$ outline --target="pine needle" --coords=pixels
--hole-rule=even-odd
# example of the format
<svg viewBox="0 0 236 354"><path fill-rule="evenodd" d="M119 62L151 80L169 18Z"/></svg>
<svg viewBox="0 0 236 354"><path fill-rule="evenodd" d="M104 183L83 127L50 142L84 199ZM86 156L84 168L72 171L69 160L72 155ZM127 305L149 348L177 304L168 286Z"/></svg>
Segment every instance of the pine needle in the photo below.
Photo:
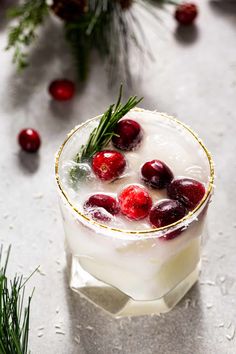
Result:
<svg viewBox="0 0 236 354"><path fill-rule="evenodd" d="M33 43L37 36L36 34L36 30L40 24L41 24L48 13L48 6L45 0L26 0L21 4L17 6L13 7L9 10L8 14L10 18L18 20L18 23L14 26L10 27L8 37L8 44L6 50L13 48L14 49L13 60L19 70L23 69L28 65L27 60L27 55L24 50Z"/></svg>
<svg viewBox="0 0 236 354"><path fill-rule="evenodd" d="M25 308L24 305L25 285L29 278L34 274L36 270L23 282L23 276L15 275L12 281L7 278L7 267L9 259L11 247L9 246L5 260L3 262L3 248L1 245L0 250L0 354L25 354L29 353L28 349L29 329L29 325L30 309L33 293L29 296Z"/></svg>
<svg viewBox="0 0 236 354"><path fill-rule="evenodd" d="M132 8L135 3L144 8L150 15L155 17L155 20L161 20L157 14L153 11L154 6L160 9L166 4L176 5L179 0L134 0L130 2L130 7L123 9L121 0L87 0L86 5L86 11L81 11L79 6L76 21L73 15L65 21L65 36L71 48L79 76L80 80L85 80L88 75L90 64L90 56L93 49L96 49L105 61L108 68L109 78L109 84L115 79L122 77L129 84L131 84L130 57L130 44L132 43L140 50L146 54L145 43L139 42L139 38L143 37L144 29L143 25L136 25L139 21ZM28 47L37 39L37 29L43 22L45 18L54 9L47 4L46 0L23 0L23 3L12 8L9 12L9 16L17 21L15 26L10 27L8 38L8 44L6 49L14 49L13 62L17 64L18 69L23 69L28 65L26 47ZM62 7L61 11L67 11L67 2L64 0L61 4ZM68 9L71 1L68 0ZM135 32L133 29L136 23Z"/></svg>

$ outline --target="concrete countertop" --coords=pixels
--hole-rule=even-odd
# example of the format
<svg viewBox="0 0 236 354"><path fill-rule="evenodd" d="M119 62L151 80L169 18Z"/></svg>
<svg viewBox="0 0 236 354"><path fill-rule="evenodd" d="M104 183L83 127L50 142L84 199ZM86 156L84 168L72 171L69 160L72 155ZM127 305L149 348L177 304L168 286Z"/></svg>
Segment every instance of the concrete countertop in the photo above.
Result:
<svg viewBox="0 0 236 354"><path fill-rule="evenodd" d="M29 274L36 266L41 265L41 272L34 276L29 286L36 288L32 304L30 347L33 354L70 354L74 353L85 354L227 354L236 353L236 261L236 190L235 186L236 166L235 152L236 148L236 2L199 0L200 14L195 27L189 30L178 30L174 21L165 14L166 28L160 25L153 31L154 22L145 25L156 61L143 64L143 80L136 82L130 92L126 91L127 96L131 93L144 97L143 108L157 109L178 117L197 131L213 154L217 170L216 191L209 215L209 238L204 247L201 279L175 309L166 315L114 320L69 290L68 285L63 241L64 237L58 208L54 176L54 154L68 131L77 124L103 111L115 99L117 87L109 91L101 64L96 57L86 85L79 86L76 98L71 102L60 104L51 101L46 89L52 79L63 76L73 78L75 74L71 68L71 59L57 24L49 20L31 56L33 65L20 75L16 73L11 61L11 53L2 51L6 44L6 21L0 23L0 82L0 172L0 243L12 244L12 250L10 270ZM28 125L41 131L42 146L38 155L26 155L19 150L16 140L17 133ZM4 2L0 7L0 16L4 11Z"/></svg>

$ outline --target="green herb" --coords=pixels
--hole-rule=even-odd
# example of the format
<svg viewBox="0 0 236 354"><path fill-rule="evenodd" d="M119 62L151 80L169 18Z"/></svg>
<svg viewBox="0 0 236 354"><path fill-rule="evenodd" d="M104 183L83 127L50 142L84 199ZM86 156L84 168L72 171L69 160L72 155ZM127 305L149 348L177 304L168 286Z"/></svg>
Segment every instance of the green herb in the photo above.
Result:
<svg viewBox="0 0 236 354"><path fill-rule="evenodd" d="M135 96L131 96L126 103L122 106L121 102L122 94L122 87L121 85L118 99L116 104L111 104L106 111L102 116L100 120L99 125L92 131L86 144L82 146L76 158L76 162L82 162L90 159L95 153L99 151L103 148L109 143L111 139L114 134L114 130L119 120L138 104L143 98L139 99Z"/></svg>
<svg viewBox="0 0 236 354"><path fill-rule="evenodd" d="M140 57L140 64L147 54L151 56L149 48L151 43L149 43L141 17L137 16L135 10L133 10L134 5L141 7L158 21L162 21L153 9L157 6L161 12L165 4L176 4L176 0L89 0L85 1L65 0L54 0L51 6L47 5L46 0L23 0L23 3L11 9L10 17L19 21L16 25L10 28L7 49L14 48L13 62L17 64L18 69L22 69L28 65L27 60L27 54L24 48L29 46L35 41L37 28L42 24L44 19L50 12L64 20L65 36L71 48L80 80L85 80L88 74L90 65L90 56L94 49L98 51L107 67L109 75L109 82L112 83L114 79L121 78L125 80L128 84L131 84L130 59L130 53L131 43L134 43L133 48L138 52L133 54Z"/></svg>
<svg viewBox="0 0 236 354"><path fill-rule="evenodd" d="M65 36L71 48L79 76L80 80L86 80L89 71L90 57L93 48L96 48L102 57L107 59L111 63L111 52L116 46L116 56L118 50L117 45L120 49L121 34L119 22L116 17L118 12L123 14L122 9L116 1L112 0L88 0L87 5L88 9L85 13L81 14L77 21L70 21L65 23ZM111 33L111 29L114 24L117 28L117 32L115 34ZM123 57L124 53L125 52L121 51L119 57ZM117 43L114 46L113 43Z"/></svg>
<svg viewBox="0 0 236 354"><path fill-rule="evenodd" d="M121 85L118 98L117 103L109 106L109 107L102 116L98 125L91 133L86 144L81 146L80 150L76 156L75 163L81 163L89 161L95 153L103 149L111 140L113 135L115 135L114 131L117 124L120 119L124 116L143 99L137 99L137 97L132 95L124 105L121 104L122 92L122 85ZM72 182L76 182L80 177L82 171L80 165L78 165L71 168L70 175Z"/></svg>
<svg viewBox="0 0 236 354"><path fill-rule="evenodd" d="M28 298L26 306L24 308L24 302L25 284L34 273L33 271L29 278L23 281L23 276L14 275L13 280L9 280L6 273L10 252L10 248L9 246L5 260L3 263L3 247L0 247L0 354L28 354L29 322L31 301L33 293Z"/></svg>
<svg viewBox="0 0 236 354"><path fill-rule="evenodd" d="M86 165L79 163L75 163L75 164L71 169L69 172L70 176L70 177L72 184L75 184L78 180L82 181L87 180L90 176L91 171L89 167Z"/></svg>
<svg viewBox="0 0 236 354"><path fill-rule="evenodd" d="M27 60L27 55L24 51L24 48L31 45L36 38L36 31L37 27L41 24L48 13L48 6L45 0L27 0L22 4L14 7L10 9L9 13L9 17L14 19L18 19L18 23L14 26L10 27L8 38L8 44L6 49L14 48L13 62L17 65L19 70L24 68L28 65Z"/></svg>

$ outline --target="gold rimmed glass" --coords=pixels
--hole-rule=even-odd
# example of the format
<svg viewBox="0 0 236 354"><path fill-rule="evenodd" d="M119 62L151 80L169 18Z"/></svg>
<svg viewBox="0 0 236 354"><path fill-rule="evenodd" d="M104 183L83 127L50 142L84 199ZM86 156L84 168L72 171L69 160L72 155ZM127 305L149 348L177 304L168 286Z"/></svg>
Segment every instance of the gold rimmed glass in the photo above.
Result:
<svg viewBox="0 0 236 354"><path fill-rule="evenodd" d="M100 117L96 117L76 127L68 135L57 154L55 170L59 194L59 199L66 236L68 256L71 262L71 276L70 285L73 290L77 291L92 302L115 316L136 315L167 312L177 303L197 280L199 271L201 241L204 234L204 227L206 215L206 210L212 194L214 177L214 168L210 153L195 133L187 126L176 119L160 113L158 117L177 130L184 130L200 152L205 164L205 177L206 193L200 204L184 218L175 223L159 229L137 230L126 230L99 223L91 219L75 206L65 186L62 172L65 161L76 155L81 145L86 141L88 132L96 125ZM180 236L168 241L163 236L172 232L181 231ZM146 111L137 108L133 110L134 114L141 114Z"/></svg>

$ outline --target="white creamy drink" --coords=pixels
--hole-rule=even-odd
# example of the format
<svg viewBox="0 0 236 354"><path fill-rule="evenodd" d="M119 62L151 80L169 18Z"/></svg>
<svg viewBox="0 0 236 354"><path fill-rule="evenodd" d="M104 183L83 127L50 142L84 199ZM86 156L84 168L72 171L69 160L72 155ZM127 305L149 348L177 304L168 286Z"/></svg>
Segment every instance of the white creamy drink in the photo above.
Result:
<svg viewBox="0 0 236 354"><path fill-rule="evenodd" d="M167 311L177 303L198 278L201 240L204 235L204 224L213 181L213 167L209 154L194 133L180 122L161 113L138 109L134 109L121 119L135 121L141 128L138 141L130 151L115 143L119 136L108 144L89 161L85 161L79 166L85 174L76 181L71 179L71 171L79 165L74 160L82 145L86 144L93 129L99 125L100 117L90 120L73 131L59 152L57 159L57 181L60 188L60 204L63 216L67 244L69 252L73 257L72 270L72 286L78 290L92 301L117 316L141 314ZM110 290L109 296L121 296L120 305L108 306L102 304L86 291L87 288ZM111 166L117 173L114 178L113 171L107 171L106 166ZM109 158L114 158L110 165L105 163ZM112 198L106 201L104 195ZM124 161L118 157L123 154ZM103 208L100 203L105 203Z"/></svg>

